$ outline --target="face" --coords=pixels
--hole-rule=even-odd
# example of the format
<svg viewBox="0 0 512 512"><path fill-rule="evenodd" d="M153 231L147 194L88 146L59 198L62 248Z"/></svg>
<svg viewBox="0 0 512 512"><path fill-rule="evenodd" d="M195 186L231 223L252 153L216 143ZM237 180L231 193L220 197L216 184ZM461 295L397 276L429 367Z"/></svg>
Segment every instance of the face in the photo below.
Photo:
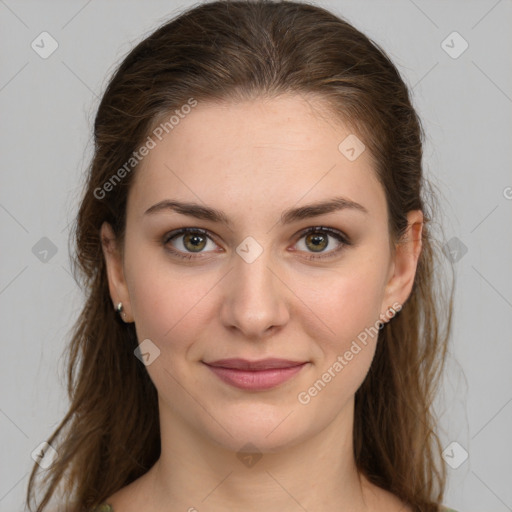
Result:
<svg viewBox="0 0 512 512"><path fill-rule="evenodd" d="M124 258L104 247L113 302L122 301L129 322L134 320L139 343L148 339L152 361L146 368L157 389L164 416L219 445L236 450L250 441L263 452L275 450L310 438L334 422L347 418L354 396L370 367L377 341L375 325L390 306L404 303L410 292L420 248L417 244L393 255L390 250L386 201L383 189L376 179L368 151L363 151L354 161L341 152L338 145L352 132L342 124L328 121L318 100L293 95L273 99L221 104L200 103L147 154L136 174L128 199ZM252 371L212 369L211 362L234 358L247 360L284 359L301 365L291 369L291 363L281 363L281 370ZM195 208L161 206L167 201L194 204ZM421 221L420 212L411 212L410 221ZM329 202L330 208L305 207ZM103 225L103 234L111 235L108 225Z"/></svg>

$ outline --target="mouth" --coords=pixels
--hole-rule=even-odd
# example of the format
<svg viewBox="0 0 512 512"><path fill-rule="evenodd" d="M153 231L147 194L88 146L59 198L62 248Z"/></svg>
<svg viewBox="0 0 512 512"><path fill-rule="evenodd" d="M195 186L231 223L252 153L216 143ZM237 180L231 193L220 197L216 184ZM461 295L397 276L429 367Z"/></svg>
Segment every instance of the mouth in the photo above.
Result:
<svg viewBox="0 0 512 512"><path fill-rule="evenodd" d="M225 383L240 389L256 391L271 389L287 381L299 373L309 362L288 360L282 359L268 359L257 361L250 361L242 359L225 359L214 361L209 363L203 362L217 377Z"/></svg>

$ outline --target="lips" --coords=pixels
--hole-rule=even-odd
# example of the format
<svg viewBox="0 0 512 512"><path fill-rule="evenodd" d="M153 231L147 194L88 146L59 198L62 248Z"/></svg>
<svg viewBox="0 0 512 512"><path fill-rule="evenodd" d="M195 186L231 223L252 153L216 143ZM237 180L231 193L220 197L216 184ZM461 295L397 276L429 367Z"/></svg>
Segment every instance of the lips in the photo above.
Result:
<svg viewBox="0 0 512 512"><path fill-rule="evenodd" d="M296 361L272 358L256 361L251 361L238 358L232 358L230 359L223 359L208 363L204 363L208 365L208 366L224 368L240 370L252 371L287 368L303 365L306 361Z"/></svg>
<svg viewBox="0 0 512 512"><path fill-rule="evenodd" d="M262 391L271 389L276 387L292 378L302 370L309 362L305 362L274 358L257 361L250 361L242 359L224 359L205 364L212 372L217 377L225 383L243 390L250 391Z"/></svg>

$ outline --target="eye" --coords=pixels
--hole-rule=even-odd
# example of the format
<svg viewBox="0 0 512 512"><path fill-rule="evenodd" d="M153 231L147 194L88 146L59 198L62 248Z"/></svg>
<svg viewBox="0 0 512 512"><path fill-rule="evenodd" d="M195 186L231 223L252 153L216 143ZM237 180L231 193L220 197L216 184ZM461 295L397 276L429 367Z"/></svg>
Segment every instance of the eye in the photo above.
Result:
<svg viewBox="0 0 512 512"><path fill-rule="evenodd" d="M209 249L215 249L216 245L206 231L198 228L182 228L180 229L169 233L164 237L163 244L166 246L172 245L168 249L176 256L188 259L194 258L194 253L210 252L208 251L203 251L210 241L213 247Z"/></svg>
<svg viewBox="0 0 512 512"><path fill-rule="evenodd" d="M319 259L325 259L336 256L345 246L351 245L349 238L341 232L332 228L319 226L305 229L299 235L299 242L297 242L300 251L309 253L311 254L304 258L312 260ZM218 247L206 230L198 228L182 228L169 233L164 236L163 243L173 255L181 258L190 259L196 258L195 254L199 255L206 252L212 252ZM207 251L209 242L210 242L210 251ZM334 249L326 251L333 245ZM304 238L304 243L298 243ZM335 239L334 244L329 239Z"/></svg>
<svg viewBox="0 0 512 512"><path fill-rule="evenodd" d="M340 231L330 228L319 226L309 228L301 232L299 241L304 239L304 241L299 249L308 252L312 251L313 254L306 256L307 259L324 259L336 256L345 246L352 245L348 238ZM329 248L334 245L334 249L329 251L325 250ZM331 243L329 238L334 239L335 243Z"/></svg>

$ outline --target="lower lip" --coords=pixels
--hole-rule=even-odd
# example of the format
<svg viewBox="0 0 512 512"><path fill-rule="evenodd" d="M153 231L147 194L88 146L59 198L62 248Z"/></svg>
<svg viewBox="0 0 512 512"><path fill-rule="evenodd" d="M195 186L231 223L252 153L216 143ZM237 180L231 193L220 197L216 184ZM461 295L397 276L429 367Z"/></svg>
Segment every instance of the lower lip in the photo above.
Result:
<svg viewBox="0 0 512 512"><path fill-rule="evenodd" d="M241 389L257 391L271 389L290 379L299 372L307 363L292 367L253 371L241 370L211 366L207 365L209 369L223 381L231 385Z"/></svg>

